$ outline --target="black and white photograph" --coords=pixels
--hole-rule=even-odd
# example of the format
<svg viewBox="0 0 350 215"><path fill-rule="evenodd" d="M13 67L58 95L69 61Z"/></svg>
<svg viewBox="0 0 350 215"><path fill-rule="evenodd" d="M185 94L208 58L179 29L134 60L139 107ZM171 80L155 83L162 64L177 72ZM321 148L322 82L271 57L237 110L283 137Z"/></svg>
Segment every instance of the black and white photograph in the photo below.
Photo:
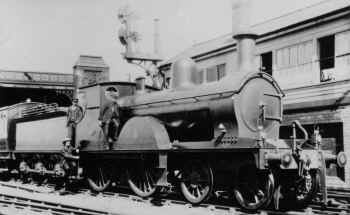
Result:
<svg viewBox="0 0 350 215"><path fill-rule="evenodd" d="M350 213L350 0L74 0L0 0L0 215L261 215L346 215Z"/></svg>

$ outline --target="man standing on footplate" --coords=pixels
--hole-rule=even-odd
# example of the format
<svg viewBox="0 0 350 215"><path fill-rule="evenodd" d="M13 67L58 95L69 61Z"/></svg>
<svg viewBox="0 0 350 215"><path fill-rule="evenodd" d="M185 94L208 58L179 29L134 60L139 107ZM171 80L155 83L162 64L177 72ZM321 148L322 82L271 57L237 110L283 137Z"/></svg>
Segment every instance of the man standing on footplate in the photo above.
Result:
<svg viewBox="0 0 350 215"><path fill-rule="evenodd" d="M117 102L117 100L119 96L119 94L118 90L114 87L108 87L105 92L105 96L107 101L101 108L100 106L100 112L98 120L99 120L99 124L101 127L103 131L105 139L105 142L108 143L108 150L112 149L113 143L113 142L117 141L119 132L120 120L120 108Z"/></svg>

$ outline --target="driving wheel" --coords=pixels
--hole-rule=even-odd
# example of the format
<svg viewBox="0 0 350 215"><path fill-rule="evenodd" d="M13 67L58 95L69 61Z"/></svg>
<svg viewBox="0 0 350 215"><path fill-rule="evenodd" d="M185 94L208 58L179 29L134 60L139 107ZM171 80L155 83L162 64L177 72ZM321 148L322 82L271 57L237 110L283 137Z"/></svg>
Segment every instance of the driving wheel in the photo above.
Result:
<svg viewBox="0 0 350 215"><path fill-rule="evenodd" d="M87 180L89 185L91 189L97 192L101 192L105 190L111 183L111 178L110 171L107 170L109 169L102 165L95 165L95 166L89 169L88 171Z"/></svg>
<svg viewBox="0 0 350 215"><path fill-rule="evenodd" d="M150 168L140 167L142 168L138 168L130 169L127 171L128 183L131 190L137 195L141 197L148 197L152 195L156 192L156 181L157 183L156 175L152 169Z"/></svg>
<svg viewBox="0 0 350 215"><path fill-rule="evenodd" d="M272 173L268 172L258 172L255 167L249 168L242 168L239 173L238 182L235 187L234 191L234 195L239 205L245 209L250 210L256 210L260 208L269 204L272 199L274 190L274 179Z"/></svg>
<svg viewBox="0 0 350 215"><path fill-rule="evenodd" d="M193 204L199 204L209 198L210 195L213 189L213 176L212 169L208 165L203 163L199 161L193 161L190 163L185 165L181 172L180 177L180 185L181 191L186 200Z"/></svg>

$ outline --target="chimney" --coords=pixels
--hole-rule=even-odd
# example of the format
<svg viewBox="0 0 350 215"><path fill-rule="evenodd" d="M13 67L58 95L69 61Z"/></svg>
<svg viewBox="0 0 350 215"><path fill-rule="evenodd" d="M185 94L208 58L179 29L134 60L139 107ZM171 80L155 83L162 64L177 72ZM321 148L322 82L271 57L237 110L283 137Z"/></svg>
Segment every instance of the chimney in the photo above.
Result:
<svg viewBox="0 0 350 215"><path fill-rule="evenodd" d="M161 53L160 52L160 44L159 27L159 19L157 18L155 19L154 20L154 45L153 43L154 47L154 52L158 57Z"/></svg>
<svg viewBox="0 0 350 215"><path fill-rule="evenodd" d="M258 36L251 30L251 20L250 22L252 2L251 0L232 0L232 29L233 37L236 41L237 53L237 68L240 73L247 73L251 72L255 70L254 57L255 59L255 41Z"/></svg>
<svg viewBox="0 0 350 215"><path fill-rule="evenodd" d="M138 79L137 77L135 81L136 83L136 92L139 94L145 93L146 92L145 85L145 77L138 77Z"/></svg>

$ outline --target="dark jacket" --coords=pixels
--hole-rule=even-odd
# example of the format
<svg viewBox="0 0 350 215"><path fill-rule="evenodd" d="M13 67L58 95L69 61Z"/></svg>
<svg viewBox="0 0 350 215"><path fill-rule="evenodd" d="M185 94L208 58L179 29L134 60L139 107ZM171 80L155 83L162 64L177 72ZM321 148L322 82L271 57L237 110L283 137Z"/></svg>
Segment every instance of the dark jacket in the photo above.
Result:
<svg viewBox="0 0 350 215"><path fill-rule="evenodd" d="M83 112L80 106L76 105L73 105L69 107L67 113L67 125L69 125L71 123L75 123L82 119L83 115L82 117Z"/></svg>
<svg viewBox="0 0 350 215"><path fill-rule="evenodd" d="M65 147L62 149L61 154L62 154L64 158L71 160L77 160L80 158L78 157L80 156L76 155L73 154L75 149L71 146L67 148Z"/></svg>
<svg viewBox="0 0 350 215"><path fill-rule="evenodd" d="M100 111L99 115L98 120L102 121L104 124L112 119L120 120L120 108L117 102L113 101L109 101L111 102L106 102L105 104L100 107Z"/></svg>

